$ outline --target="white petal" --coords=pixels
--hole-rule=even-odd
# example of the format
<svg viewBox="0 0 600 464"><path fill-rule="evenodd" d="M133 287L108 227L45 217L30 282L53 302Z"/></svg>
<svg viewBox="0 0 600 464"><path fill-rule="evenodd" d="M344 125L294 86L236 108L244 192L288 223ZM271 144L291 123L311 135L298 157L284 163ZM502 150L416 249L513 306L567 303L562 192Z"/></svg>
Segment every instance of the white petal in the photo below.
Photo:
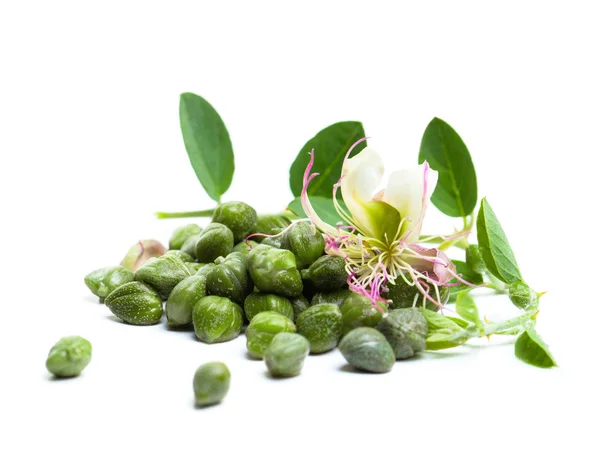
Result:
<svg viewBox="0 0 600 464"><path fill-rule="evenodd" d="M407 218L411 221L406 224L406 230L410 230L407 240L410 244L418 241L426 208L437 183L438 177L438 173L430 168L427 162L417 167L397 171L391 174L388 184L383 193L383 201L391 205L398 210L402 218Z"/></svg>

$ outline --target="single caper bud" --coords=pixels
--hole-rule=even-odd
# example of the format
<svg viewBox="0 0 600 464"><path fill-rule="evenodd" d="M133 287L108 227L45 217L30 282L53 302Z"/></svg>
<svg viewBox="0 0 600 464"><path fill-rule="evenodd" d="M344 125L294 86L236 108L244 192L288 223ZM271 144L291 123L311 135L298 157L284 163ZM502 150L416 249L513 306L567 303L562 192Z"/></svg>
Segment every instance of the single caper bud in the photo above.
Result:
<svg viewBox="0 0 600 464"><path fill-rule="evenodd" d="M175 256L162 256L157 258L153 258L148 261L135 272L135 280L143 282L154 288L163 299L167 299L169 295L175 286L184 279L192 275L185 263Z"/></svg>
<svg viewBox="0 0 600 464"><path fill-rule="evenodd" d="M166 312L168 325L171 327L178 327L187 325L192 323L192 314L195 304L202 298L206 296L206 277L202 275L192 275L177 284L169 296L166 303Z"/></svg>
<svg viewBox="0 0 600 464"><path fill-rule="evenodd" d="M258 245L258 242L257 242L253 240L249 240L245 241L245 240L238 243L233 247L232 252L240 252L246 255L249 253L252 248Z"/></svg>
<svg viewBox="0 0 600 464"><path fill-rule="evenodd" d="M206 274L206 282L208 294L226 297L239 304L243 304L246 297L253 289L253 285L248 275L247 266L247 256L238 252L232 252L226 258L220 257L215 260L215 266L210 269Z"/></svg>
<svg viewBox="0 0 600 464"><path fill-rule="evenodd" d="M191 263L195 260L194 259L191 255L186 252L176 249L177 250L171 249L173 250L169 250L162 256L173 256L178 258L185 263Z"/></svg>
<svg viewBox="0 0 600 464"><path fill-rule="evenodd" d="M228 341L233 339L238 336L241 331L243 323L242 310L240 306L226 298L218 296L207 296L198 300L193 309L192 316L195 333L198 339L207 343L215 343Z"/></svg>
<svg viewBox="0 0 600 464"><path fill-rule="evenodd" d="M344 259L338 256L325 255L316 260L308 269L302 270L302 279L311 280L314 285L318 290L325 291L330 291L339 289L345 285L348 279L348 274L345 267L345 263Z"/></svg>
<svg viewBox="0 0 600 464"><path fill-rule="evenodd" d="M539 301L539 295L524 282L522 281L513 282L509 287L509 297L513 304L519 308L525 310L530 310L537 309Z"/></svg>
<svg viewBox="0 0 600 464"><path fill-rule="evenodd" d="M213 263L200 263L199 262L200 266L196 272L196 275L201 275L206 277L212 270L216 265Z"/></svg>
<svg viewBox="0 0 600 464"><path fill-rule="evenodd" d="M244 303L244 309L247 320L250 321L259 313L265 311L272 311L277 312L293 320L294 318L294 310L291 302L286 298L279 295L258 292L254 292L247 296Z"/></svg>
<svg viewBox="0 0 600 464"><path fill-rule="evenodd" d="M186 253L191 256L192 256L193 259L196 259L196 246L199 239L201 235L201 233L200 233L193 235L186 239L181 248L181 251Z"/></svg>
<svg viewBox="0 0 600 464"><path fill-rule="evenodd" d="M365 296L352 292L344 301L340 307L340 311L342 315L343 334L347 333L353 329L359 327L375 327L382 317L383 312L387 310L387 302L378 302L378 308L373 306L372 300Z"/></svg>
<svg viewBox="0 0 600 464"><path fill-rule="evenodd" d="M155 240L140 240L130 248L120 264L122 266L134 272L135 272L146 262L150 259L161 256L166 252L165 247L159 242Z"/></svg>
<svg viewBox="0 0 600 464"><path fill-rule="evenodd" d="M229 391L230 383L230 371L224 363L220 362L210 362L200 366L195 372L193 382L193 388L195 397L195 401L198 406L205 406L220 403Z"/></svg>
<svg viewBox="0 0 600 464"><path fill-rule="evenodd" d="M220 204L215 210L212 220L215 223L220 223L226 226L232 231L235 243L245 239L253 230L256 224L257 218L257 213L252 207L245 203L237 201L228 202Z"/></svg>
<svg viewBox="0 0 600 464"><path fill-rule="evenodd" d="M234 243L233 232L226 226L219 223L210 223L203 231L198 238L196 245L196 259L200 262L207 263L212 262L217 258L223 256L227 256L232 250Z"/></svg>
<svg viewBox="0 0 600 464"><path fill-rule="evenodd" d="M257 314L250 322L246 330L247 344L248 353L257 358L263 358L264 354L275 335L281 332L296 332L296 327L291 319L279 313L272 311L265 311Z"/></svg>
<svg viewBox="0 0 600 464"><path fill-rule="evenodd" d="M304 295L300 294L299 296L290 298L290 301L292 305L294 314L294 321L296 320L299 314L310 307L310 303Z"/></svg>
<svg viewBox="0 0 600 464"><path fill-rule="evenodd" d="M312 297L311 301L311 305L326 303L336 304L339 307L341 307L346 298L355 293L348 289L343 289L339 290L336 290L332 292L318 292Z"/></svg>
<svg viewBox="0 0 600 464"><path fill-rule="evenodd" d="M310 350L310 344L306 338L296 333L280 332L274 336L269 346L265 352L264 357L267 367L271 375L279 377L289 377L298 375L302 369L305 360Z"/></svg>
<svg viewBox="0 0 600 464"><path fill-rule="evenodd" d="M119 287L109 294L105 300L106 305L114 315L118 317L127 323L134 325L151 325L159 322L163 313L163 307L160 295L152 288L139 281L134 281Z"/></svg>
<svg viewBox="0 0 600 464"><path fill-rule="evenodd" d="M466 262L469 267L475 272L479 274L483 274L486 270L486 266L482 256L480 248L478 244L472 244L467 247L466 252Z"/></svg>
<svg viewBox="0 0 600 464"><path fill-rule="evenodd" d="M258 215L256 223L252 233L268 235L272 235L276 234L287 227L291 222L288 218L282 215L274 214L266 214L262 215ZM262 236L258 236L255 238L258 242L262 240Z"/></svg>
<svg viewBox="0 0 600 464"><path fill-rule="evenodd" d="M199 235L202 231L202 227L196 224L187 224L179 227L174 230L169 243L169 248L172 250L180 250L187 239L194 235Z"/></svg>
<svg viewBox="0 0 600 464"><path fill-rule="evenodd" d="M102 302L105 297L118 287L134 280L134 273L128 269L121 266L113 266L96 270L85 276L84 281L93 294L99 297Z"/></svg>
<svg viewBox="0 0 600 464"><path fill-rule="evenodd" d="M248 266L250 275L255 286L262 292L279 294L283 296L290 297L298 296L302 291L302 280L299 272L296 267L295 258L292 252L275 248L261 244L252 249L248 256Z"/></svg>
<svg viewBox="0 0 600 464"><path fill-rule="evenodd" d="M308 267L324 254L324 240L322 235L315 227L312 223L305 221L301 221L296 223L282 235L281 248L287 249L293 252L295 256L298 269L303 269Z"/></svg>
<svg viewBox="0 0 600 464"><path fill-rule="evenodd" d="M416 308L402 308L390 311L387 316L380 321L376 327L385 337L391 345L396 359L405 359L413 356L416 352L425 350L428 331L428 324L422 312Z"/></svg>
<svg viewBox="0 0 600 464"><path fill-rule="evenodd" d="M282 248L282 244L283 236L281 235L275 235L273 236L264 238L262 242L260 242L264 245L267 245L276 248Z"/></svg>
<svg viewBox="0 0 600 464"><path fill-rule="evenodd" d="M299 314L296 322L299 333L309 340L311 353L320 353L328 351L335 348L342 334L342 315L339 309L335 304L324 304L313 305L306 310Z"/></svg>
<svg viewBox="0 0 600 464"><path fill-rule="evenodd" d="M359 327L352 330L345 335L340 342L339 349L346 360L354 367L368 372L379 373L389 372L392 368L395 362L394 352L385 337L377 330L371 327Z"/></svg>
<svg viewBox="0 0 600 464"><path fill-rule="evenodd" d="M386 284L388 291L382 293L382 297L388 300L391 300L390 307L394 309L411 307L415 306L420 307L424 307L433 311L438 311L441 307L447 303L450 297L450 288L446 286L438 286L439 298L439 304L435 303L423 295L416 286L407 284L400 276L393 285L391 282ZM438 295L434 287L431 284L428 294L433 300L438 301Z"/></svg>
<svg viewBox="0 0 600 464"><path fill-rule="evenodd" d="M184 263L191 275L197 274L200 269L206 266L207 263L187 262Z"/></svg>
<svg viewBox="0 0 600 464"><path fill-rule="evenodd" d="M91 360L92 352L92 344L87 340L79 336L69 336L61 338L51 349L46 360L46 367L54 376L62 378L73 377L78 376Z"/></svg>

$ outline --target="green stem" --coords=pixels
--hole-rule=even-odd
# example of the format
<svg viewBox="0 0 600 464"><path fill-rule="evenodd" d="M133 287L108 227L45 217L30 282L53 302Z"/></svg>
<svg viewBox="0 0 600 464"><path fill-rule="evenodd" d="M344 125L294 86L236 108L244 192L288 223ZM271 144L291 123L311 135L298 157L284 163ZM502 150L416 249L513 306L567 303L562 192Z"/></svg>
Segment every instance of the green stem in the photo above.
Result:
<svg viewBox="0 0 600 464"><path fill-rule="evenodd" d="M490 272L486 271L485 273L487 277L488 277L490 281L487 285L488 288L492 288L493 289L498 293L504 294L507 290L507 285L503 282L490 273Z"/></svg>
<svg viewBox="0 0 600 464"><path fill-rule="evenodd" d="M515 318L511 319L498 323L491 323L485 324L484 329L484 336L489 336L494 334L498 334L513 333L514 329L524 329L526 324L535 319L538 311L536 310L531 310L522 315Z"/></svg>
<svg viewBox="0 0 600 464"><path fill-rule="evenodd" d="M214 207L213 209L209 209L200 211L176 212L156 212L155 214L158 219L186 218L193 217L212 217L215 211Z"/></svg>

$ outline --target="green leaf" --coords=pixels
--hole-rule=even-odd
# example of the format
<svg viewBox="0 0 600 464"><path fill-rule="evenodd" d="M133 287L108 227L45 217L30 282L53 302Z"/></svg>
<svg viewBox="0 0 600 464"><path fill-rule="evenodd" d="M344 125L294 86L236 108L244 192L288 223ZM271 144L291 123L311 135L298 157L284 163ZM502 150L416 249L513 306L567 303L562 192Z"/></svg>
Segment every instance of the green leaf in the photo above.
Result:
<svg viewBox="0 0 600 464"><path fill-rule="evenodd" d="M339 222L346 225L346 223L337 213L334 206L332 198L321 197L317 196L311 196L310 200L313 207L322 220L331 225L335 225ZM292 202L290 202L287 208L297 216L302 218L307 217L303 210L300 197L296 197ZM344 209L345 205L341 200L337 200Z"/></svg>
<svg viewBox="0 0 600 464"><path fill-rule="evenodd" d="M217 202L230 186L234 171L234 156L232 146L228 132L221 118L214 108L203 98L192 93L182 93L180 99L180 123L185 146L192 166L198 178L208 195Z"/></svg>
<svg viewBox="0 0 600 464"><path fill-rule="evenodd" d="M439 118L434 118L427 127L422 138L419 155L419 163L428 162L432 169L436 170L439 175L438 182L431 199L432 203L445 214L452 217L465 217L472 213L477 203L477 180L474 166L468 150L461 138L452 127Z"/></svg>
<svg viewBox="0 0 600 464"><path fill-rule="evenodd" d="M489 272L503 282L509 284L523 280L514 255L510 246L507 238L498 220L487 200L485 198L481 200L481 205L477 219L477 237L481 253L486 266Z"/></svg>
<svg viewBox="0 0 600 464"><path fill-rule="evenodd" d="M478 309L473 298L467 292L462 292L458 294L456 302L456 312L464 319L474 324L476 328L483 332L483 324L480 318L479 314Z"/></svg>
<svg viewBox="0 0 600 464"><path fill-rule="evenodd" d="M475 272L468 266L466 262L458 260L451 260L455 265L457 274L459 274L463 280L475 285L479 285L483 283L483 276ZM450 293L450 302L455 301L459 293L472 291L473 287L463 284L459 284L461 285L449 287ZM449 282L453 284L459 282L455 277Z"/></svg>
<svg viewBox="0 0 600 464"><path fill-rule="evenodd" d="M469 340L470 336L469 332L458 323L451 319L433 311L422 308L421 309L428 323L428 336L426 342L426 349L431 350L437 350L450 348L462 345Z"/></svg>
<svg viewBox="0 0 600 464"><path fill-rule="evenodd" d="M333 185L340 179L342 165L347 152L356 141L366 136L361 122L347 121L333 124L322 130L305 144L290 167L290 187L293 194L297 197L301 195L303 184L303 176L310 159L309 154L314 148L315 159L312 171L320 174L311 181L308 190L310 195L332 198ZM367 146L365 141L356 146L350 156L354 156Z"/></svg>
<svg viewBox="0 0 600 464"><path fill-rule="evenodd" d="M526 363L539 367L546 368L557 366L557 365L550 352L548 345L546 345L533 328L527 328L519 337L515 344L515 356Z"/></svg>

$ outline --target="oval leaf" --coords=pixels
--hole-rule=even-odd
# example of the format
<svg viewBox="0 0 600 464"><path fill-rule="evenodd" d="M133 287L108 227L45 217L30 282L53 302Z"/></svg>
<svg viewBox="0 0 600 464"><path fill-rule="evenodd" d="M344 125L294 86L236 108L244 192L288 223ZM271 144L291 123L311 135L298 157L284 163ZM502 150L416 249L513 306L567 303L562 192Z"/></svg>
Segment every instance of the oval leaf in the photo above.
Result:
<svg viewBox="0 0 600 464"><path fill-rule="evenodd" d="M321 219L328 224L335 225L340 222L344 225L347 223L339 216L334 206L332 198L328 198L316 196L311 196L310 200L313 207ZM297 217L305 218L306 216L302 207L301 198L297 197L291 202L289 204L287 208L294 213ZM345 205L341 200L337 200L344 209Z"/></svg>
<svg viewBox="0 0 600 464"><path fill-rule="evenodd" d="M432 203L445 214L452 217L465 217L472 213L477 203L477 182L475 170L469 151L460 137L452 127L439 118L434 118L427 127L422 138L419 155L419 163L428 162L432 168L439 173L438 183L431 198Z"/></svg>
<svg viewBox="0 0 600 464"><path fill-rule="evenodd" d="M497 218L485 197L481 202L481 206L477 218L477 237L483 259L488 270L496 277L505 283L510 284L517 281L522 280L521 274L514 255L504 232Z"/></svg>
<svg viewBox="0 0 600 464"><path fill-rule="evenodd" d="M309 152L314 149L315 155L315 160L312 171L320 174L311 181L308 190L310 195L332 198L333 185L340 179L342 165L346 154L350 147L358 140L366 136L361 122L347 121L333 124L322 130L305 144L290 167L290 188L295 197L300 197L302 190L304 173L309 161ZM355 147L350 156L354 156L367 146L365 141Z"/></svg>
<svg viewBox="0 0 600 464"><path fill-rule="evenodd" d="M474 300L470 294L466 292L462 292L458 294L456 301L456 312L464 319L472 323L481 331L483 330L483 324L480 318L478 310Z"/></svg>
<svg viewBox="0 0 600 464"><path fill-rule="evenodd" d="M548 368L558 366L550 353L548 345L546 345L533 328L527 328L518 338L515 344L515 356L522 361L537 367Z"/></svg>
<svg viewBox="0 0 600 464"><path fill-rule="evenodd" d="M221 118L214 108L203 98L192 93L182 93L180 99L180 123L185 146L192 166L198 178L208 195L216 201L220 201L221 196L226 192L231 183L234 170L234 156L232 146L228 132Z"/></svg>

